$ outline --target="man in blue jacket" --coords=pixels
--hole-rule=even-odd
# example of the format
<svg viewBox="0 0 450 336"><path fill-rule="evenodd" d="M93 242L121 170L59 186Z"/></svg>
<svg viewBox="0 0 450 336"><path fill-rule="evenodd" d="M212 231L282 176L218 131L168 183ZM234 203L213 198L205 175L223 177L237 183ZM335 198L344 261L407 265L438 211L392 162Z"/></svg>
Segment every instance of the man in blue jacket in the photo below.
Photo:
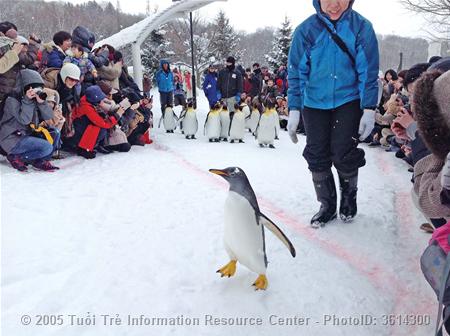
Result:
<svg viewBox="0 0 450 336"><path fill-rule="evenodd" d="M218 100L217 81L217 72L215 67L211 64L208 69L203 83L203 90L208 100L211 109L216 104Z"/></svg>
<svg viewBox="0 0 450 336"><path fill-rule="evenodd" d="M165 60L161 60L160 63L161 67L156 74L156 79L159 90L160 96L161 108L163 115L167 106L169 105L173 106L174 77L172 71L171 71L169 62Z"/></svg>
<svg viewBox="0 0 450 336"><path fill-rule="evenodd" d="M358 169L365 165L365 152L357 148L359 140L363 140L368 137L374 126L378 92L379 51L375 33L370 22L351 8L355 0L312 0L317 13L305 20L295 31L289 56L288 69L289 83L288 96L290 113L288 131L293 142L297 143L296 129L299 123L301 110L306 129L307 141L303 154L311 171L317 198L321 205L319 212L311 220L311 225L316 228L324 225L336 217L337 198L335 184L331 168L333 164L338 171L341 193L339 213L343 221L353 220L357 212L356 196L357 192Z"/></svg>

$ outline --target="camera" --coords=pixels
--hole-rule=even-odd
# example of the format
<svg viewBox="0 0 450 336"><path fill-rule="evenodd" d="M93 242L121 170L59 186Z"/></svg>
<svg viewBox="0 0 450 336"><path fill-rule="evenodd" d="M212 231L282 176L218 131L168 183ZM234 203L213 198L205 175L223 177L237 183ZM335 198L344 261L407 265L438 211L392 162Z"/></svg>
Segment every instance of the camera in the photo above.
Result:
<svg viewBox="0 0 450 336"><path fill-rule="evenodd" d="M35 91L35 92L38 97L42 100L46 100L48 95L44 92L42 88L37 88L33 90Z"/></svg>
<svg viewBox="0 0 450 336"><path fill-rule="evenodd" d="M397 99L401 101L403 104L404 105L408 104L409 100L409 98L407 96L400 93L397 94Z"/></svg>

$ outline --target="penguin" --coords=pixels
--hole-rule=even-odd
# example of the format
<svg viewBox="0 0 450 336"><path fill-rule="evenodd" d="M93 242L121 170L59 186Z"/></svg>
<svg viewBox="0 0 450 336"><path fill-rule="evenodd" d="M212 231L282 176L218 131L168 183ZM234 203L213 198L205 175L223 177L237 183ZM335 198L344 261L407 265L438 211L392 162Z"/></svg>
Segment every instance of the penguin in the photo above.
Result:
<svg viewBox="0 0 450 336"><path fill-rule="evenodd" d="M211 142L219 142L220 135L221 131L221 125L220 118L221 106L218 102L211 110L208 114L205 122L204 129L204 133L208 138L210 143Z"/></svg>
<svg viewBox="0 0 450 336"><path fill-rule="evenodd" d="M267 145L271 148L275 148L274 143L276 136L276 124L274 116L274 113L277 114L276 110L273 108L267 108L261 116L259 121L256 133L256 137L260 147L264 147Z"/></svg>
<svg viewBox="0 0 450 336"><path fill-rule="evenodd" d="M276 132L275 136L275 140L279 140L279 135L281 130L280 123L279 115L277 111L274 106L274 108L272 110L272 116L274 119L275 128Z"/></svg>
<svg viewBox="0 0 450 336"><path fill-rule="evenodd" d="M230 125L230 114L229 112L226 104L224 104L220 113L220 119L221 127L220 136L220 140L224 141L228 141L228 137Z"/></svg>
<svg viewBox="0 0 450 336"><path fill-rule="evenodd" d="M238 141L240 143L244 143L243 138L244 140L245 126L245 118L244 107L249 107L245 104L241 104L243 105L237 105L235 109L235 112L232 117L229 130L230 142L234 144L234 141Z"/></svg>
<svg viewBox="0 0 450 336"><path fill-rule="evenodd" d="M163 120L164 128L166 129L166 133L174 133L174 131L176 127L178 118L177 117L173 110L172 106L168 105L165 110L164 117L163 115Z"/></svg>
<svg viewBox="0 0 450 336"><path fill-rule="evenodd" d="M258 125L259 120L261 115L259 111L256 107L253 107L250 117L248 121L248 128L252 135L255 135L255 132Z"/></svg>
<svg viewBox="0 0 450 336"><path fill-rule="evenodd" d="M235 167L230 167L222 170L216 169L209 169L211 173L218 175L226 180L230 186L228 196L225 203L225 210L224 219L225 223L224 232L224 246L230 258L230 262L217 271L222 277L226 276L230 277L234 275L236 271L237 261L259 275L253 285L256 290L265 290L268 285L266 273L268 263L265 245L265 235L264 226L268 229L278 238L284 243L289 250L292 257L296 256L295 248L286 236L274 222L261 212L255 194L245 173L241 168Z"/></svg>
<svg viewBox="0 0 450 336"><path fill-rule="evenodd" d="M198 130L198 122L196 112L193 107L193 103L189 103L186 111L183 116L183 130L186 137L186 139L196 139L195 136Z"/></svg>

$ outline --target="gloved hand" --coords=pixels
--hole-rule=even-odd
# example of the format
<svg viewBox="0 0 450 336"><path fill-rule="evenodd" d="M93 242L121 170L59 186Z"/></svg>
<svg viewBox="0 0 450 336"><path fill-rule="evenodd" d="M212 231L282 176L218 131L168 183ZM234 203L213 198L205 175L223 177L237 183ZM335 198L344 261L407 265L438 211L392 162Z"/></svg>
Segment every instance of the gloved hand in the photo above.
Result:
<svg viewBox="0 0 450 336"><path fill-rule="evenodd" d="M375 111L370 109L364 109L363 115L361 118L359 128L360 141L364 141L370 134L374 128L375 124Z"/></svg>
<svg viewBox="0 0 450 336"><path fill-rule="evenodd" d="M290 136L291 140L294 144L298 143L297 130L300 120L300 111L298 110L290 110L289 113L288 123L287 127L289 136Z"/></svg>
<svg viewBox="0 0 450 336"><path fill-rule="evenodd" d="M447 156L446 161L443 168L442 167L441 180L442 187L448 190L450 190L450 152Z"/></svg>
<svg viewBox="0 0 450 336"><path fill-rule="evenodd" d="M238 103L239 104L241 100L241 93L238 92L235 97L236 103Z"/></svg>

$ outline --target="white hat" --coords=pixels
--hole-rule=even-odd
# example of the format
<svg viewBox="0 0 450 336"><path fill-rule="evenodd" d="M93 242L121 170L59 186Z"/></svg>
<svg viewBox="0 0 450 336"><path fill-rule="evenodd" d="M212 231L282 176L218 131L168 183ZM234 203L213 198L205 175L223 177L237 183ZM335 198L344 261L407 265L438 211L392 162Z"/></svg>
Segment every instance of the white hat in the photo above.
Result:
<svg viewBox="0 0 450 336"><path fill-rule="evenodd" d="M19 44L24 44L29 45L29 41L24 37L20 35L17 36L17 42L18 40Z"/></svg>
<svg viewBox="0 0 450 336"><path fill-rule="evenodd" d="M80 69L77 65L70 63L65 63L61 69L60 74L62 80L64 83L67 77L68 77L75 80L80 81L80 77L81 73Z"/></svg>

